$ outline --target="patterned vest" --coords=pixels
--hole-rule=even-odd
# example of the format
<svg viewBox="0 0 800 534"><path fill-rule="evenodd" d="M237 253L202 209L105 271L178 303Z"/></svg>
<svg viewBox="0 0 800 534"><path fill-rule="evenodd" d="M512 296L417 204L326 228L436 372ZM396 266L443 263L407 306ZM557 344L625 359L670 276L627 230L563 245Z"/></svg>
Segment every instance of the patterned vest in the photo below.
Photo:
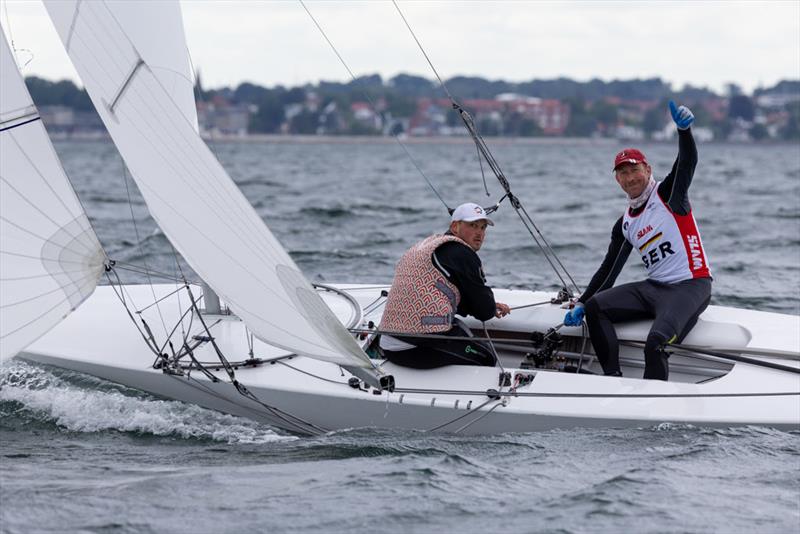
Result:
<svg viewBox="0 0 800 534"><path fill-rule="evenodd" d="M639 253L651 280L667 283L673 283L694 278L705 278L711 276L707 259L696 222L691 211L686 215L675 214L658 194L658 189L654 188L643 211L633 217L627 209L624 215L622 229L625 237Z"/></svg>
<svg viewBox="0 0 800 534"><path fill-rule="evenodd" d="M445 277L432 263L432 253L445 242L456 241L468 247L467 243L455 236L438 234L429 237L411 247L399 260L380 325L380 329L387 332L406 333L436 333L450 330L454 315L461 298L458 288L450 282Z"/></svg>

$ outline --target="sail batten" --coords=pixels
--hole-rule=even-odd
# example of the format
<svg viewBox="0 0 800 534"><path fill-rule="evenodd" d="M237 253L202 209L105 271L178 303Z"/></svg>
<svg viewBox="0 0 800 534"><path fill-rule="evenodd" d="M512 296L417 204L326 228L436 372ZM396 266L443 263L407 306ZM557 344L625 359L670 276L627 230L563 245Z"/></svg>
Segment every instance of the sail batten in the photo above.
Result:
<svg viewBox="0 0 800 534"><path fill-rule="evenodd" d="M63 170L25 85L5 36L0 37L0 360L12 357L52 328L92 294L103 271L105 255L84 211Z"/></svg>
<svg viewBox="0 0 800 534"><path fill-rule="evenodd" d="M194 103L192 92L167 90L172 82L163 78L158 55L148 54L142 41L140 23L158 19L162 24L171 18L147 16L148 11L174 5L179 19L163 31L184 36L176 1L140 4L137 12L121 13L114 3L98 1L82 3L79 11L74 1L45 0L46 8L75 66L93 102L139 188L153 217L173 245L203 280L219 294L259 339L286 350L349 367L372 368L372 363L312 287L199 136L189 113L184 108L187 93ZM154 30L143 35L159 36Z"/></svg>

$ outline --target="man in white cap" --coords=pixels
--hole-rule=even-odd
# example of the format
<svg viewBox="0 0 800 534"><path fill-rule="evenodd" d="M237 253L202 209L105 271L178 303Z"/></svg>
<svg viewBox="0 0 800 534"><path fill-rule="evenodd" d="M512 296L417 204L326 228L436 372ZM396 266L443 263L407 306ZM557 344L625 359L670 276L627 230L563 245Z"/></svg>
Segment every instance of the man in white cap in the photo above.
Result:
<svg viewBox="0 0 800 534"><path fill-rule="evenodd" d="M481 262L477 254L484 241L487 227L495 225L480 205L473 203L466 203L457 207L452 214L449 230L444 234L435 234L412 246L399 260L380 326L382 333L380 345L387 359L399 365L423 369L433 368L447 365L478 365L493 366L497 363L493 352L483 344L472 340L456 339L472 336L469 330L455 315L472 316L482 321L507 315L511 310L506 304L495 302L493 292L486 284Z"/></svg>
<svg viewBox="0 0 800 534"><path fill-rule="evenodd" d="M664 349L671 343L680 343L692 328L710 301L712 280L707 259L688 197L688 192L698 160L697 151L690 128L694 120L692 112L685 106L678 107L670 100L669 106L672 117L678 129L679 153L670 172L661 183L654 180L651 167L642 152L636 149L624 149L616 155L613 171L617 182L628 197L628 207L613 227L611 241L605 258L573 309L565 315L564 325L578 326L585 315L591 341L605 374L613 376L622 376L618 357L619 349L614 323L653 318L653 324L646 340L644 351L645 362L644 379L668 380L668 356ZM635 247L649 275L646 280L612 287L627 258Z"/></svg>

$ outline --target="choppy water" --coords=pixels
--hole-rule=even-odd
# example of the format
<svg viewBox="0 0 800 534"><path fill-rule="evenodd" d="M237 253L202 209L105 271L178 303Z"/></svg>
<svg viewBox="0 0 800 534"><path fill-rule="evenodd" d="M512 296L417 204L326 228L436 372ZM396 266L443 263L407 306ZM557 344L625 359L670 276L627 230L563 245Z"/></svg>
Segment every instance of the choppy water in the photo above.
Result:
<svg viewBox="0 0 800 534"><path fill-rule="evenodd" d="M151 396L81 375L13 361L0 370L0 528L4 532L275 532L376 530L394 532L800 532L800 434L755 427L716 430L667 424L634 430L577 430L481 437L433 436L421 433L353 430L312 438L293 436L277 429ZM447 226L444 209L396 145L360 142L221 143L214 147L221 161L309 278L317 280L352 282L389 281L397 257L415 240ZM713 144L700 147L700 164L690 193L715 276L714 303L800 314L800 148L796 145L758 146ZM579 284L585 285L605 252L611 226L624 204L609 169L618 145L610 142L567 141L550 143L506 143L492 146L513 188ZM134 229L120 160L109 143L65 142L56 146L110 256L172 273L175 261L165 237L156 229L135 191L131 191ZM500 209L481 254L492 285L555 289L557 282L512 210ZM433 142L408 147L450 205L471 199L488 205L471 145ZM669 170L676 148L668 144L643 146L659 177ZM641 278L644 269L632 258L620 280ZM486 177L494 202L499 196L495 179Z"/></svg>

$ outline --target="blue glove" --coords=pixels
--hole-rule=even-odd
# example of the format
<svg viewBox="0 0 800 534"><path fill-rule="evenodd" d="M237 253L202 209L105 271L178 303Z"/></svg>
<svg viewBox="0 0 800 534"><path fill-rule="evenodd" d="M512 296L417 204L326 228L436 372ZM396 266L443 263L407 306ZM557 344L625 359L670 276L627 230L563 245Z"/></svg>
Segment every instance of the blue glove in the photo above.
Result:
<svg viewBox="0 0 800 534"><path fill-rule="evenodd" d="M582 322L585 314L584 305L579 302L575 304L573 309L566 313L565 317L563 322L565 326L579 326Z"/></svg>
<svg viewBox="0 0 800 534"><path fill-rule="evenodd" d="M684 106L677 107L673 100L669 100L669 109L673 120L679 130L685 130L689 128L694 121L694 115L688 107Z"/></svg>

